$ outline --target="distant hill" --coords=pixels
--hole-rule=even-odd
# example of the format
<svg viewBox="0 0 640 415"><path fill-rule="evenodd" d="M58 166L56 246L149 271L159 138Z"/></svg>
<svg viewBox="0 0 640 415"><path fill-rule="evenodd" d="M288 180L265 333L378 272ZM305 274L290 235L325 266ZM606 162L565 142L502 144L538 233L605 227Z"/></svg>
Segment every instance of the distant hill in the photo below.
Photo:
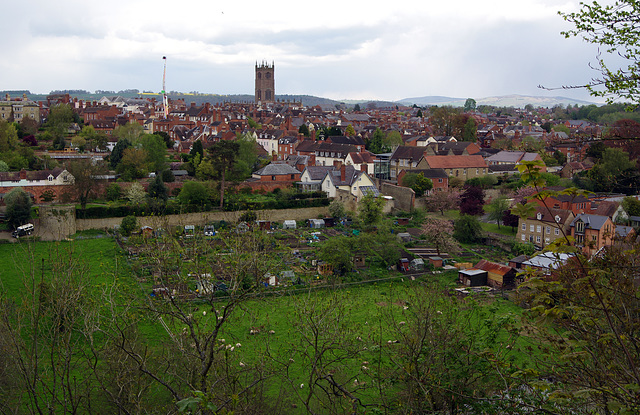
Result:
<svg viewBox="0 0 640 415"><path fill-rule="evenodd" d="M431 96L408 98L397 101L345 100L340 101L308 95L290 95L285 94L276 96L277 100L301 101L305 107L320 106L326 110L341 108L350 108L358 103L362 109L371 108L390 108L400 105L410 106L414 105L425 106L435 105L442 106L446 105L462 107L467 98L457 98L441 96ZM496 96L481 98L474 98L477 105L489 105L499 107L513 107L522 108L531 103L535 107L552 107L556 105L602 105L597 103L557 96L553 97L529 96L515 95ZM167 95L172 99L182 99L187 103L195 102L197 106L207 102L214 104L226 102L253 102L255 96L247 94L224 95L199 93L195 94L188 94L172 91ZM152 98L160 99L160 95L139 95L137 90L131 89L123 91L98 91L92 92L81 90L52 91L51 93L68 93L73 97L88 101L98 100L105 96L119 96L130 98L142 96ZM27 90L0 91L0 99L4 99L7 92L12 97L19 97L26 94L29 99L36 101L45 101L48 94L34 94Z"/></svg>
<svg viewBox="0 0 640 415"><path fill-rule="evenodd" d="M535 107L552 107L556 105L562 105L564 106L577 104L582 106L587 105L602 105L598 103L557 96L553 97L514 95L496 96L481 98L474 98L477 105L489 105L499 107L511 107L524 108L527 104L531 104ZM427 96L423 97L408 98L398 101L405 105L418 105L422 106L429 105L438 105L463 106L467 98L455 98L439 96Z"/></svg>

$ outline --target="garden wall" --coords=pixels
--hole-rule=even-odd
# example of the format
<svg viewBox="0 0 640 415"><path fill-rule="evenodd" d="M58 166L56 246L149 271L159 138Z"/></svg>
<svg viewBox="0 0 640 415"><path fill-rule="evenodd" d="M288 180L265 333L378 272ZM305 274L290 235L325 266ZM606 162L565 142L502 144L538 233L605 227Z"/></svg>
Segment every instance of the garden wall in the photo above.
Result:
<svg viewBox="0 0 640 415"><path fill-rule="evenodd" d="M149 226L153 228L162 227L166 229L173 226L182 226L188 224L201 226L213 222L221 221L236 222L245 211L238 211L236 212L202 212L177 215L138 217L138 226ZM285 220L302 220L328 216L328 207L316 207L312 208L265 210L252 211L257 214L257 220L268 220L277 222L281 222ZM75 224L78 231L93 229L113 229L116 225L120 225L122 218L104 218L102 219L76 219Z"/></svg>
<svg viewBox="0 0 640 415"><path fill-rule="evenodd" d="M394 207L399 210L407 212L413 211L415 203L415 193L412 188L403 187L383 182L381 185L381 193L385 195L392 196L395 201Z"/></svg>
<svg viewBox="0 0 640 415"><path fill-rule="evenodd" d="M76 233L75 206L72 205L68 206L59 205L51 206L44 205L39 207L39 221L36 228L36 235L42 239L47 241L64 239Z"/></svg>

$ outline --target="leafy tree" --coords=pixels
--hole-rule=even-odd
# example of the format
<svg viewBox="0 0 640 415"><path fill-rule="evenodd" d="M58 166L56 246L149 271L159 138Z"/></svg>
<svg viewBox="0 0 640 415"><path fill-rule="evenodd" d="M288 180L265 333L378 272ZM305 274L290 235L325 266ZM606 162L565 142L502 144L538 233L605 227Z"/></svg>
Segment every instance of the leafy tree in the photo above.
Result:
<svg viewBox="0 0 640 415"><path fill-rule="evenodd" d="M258 155L257 148L258 144L253 135L249 134L240 134L235 141L238 145L238 151L230 173L229 178L234 181L242 181L250 178L252 173L258 168Z"/></svg>
<svg viewBox="0 0 640 415"><path fill-rule="evenodd" d="M23 117L19 124L20 124L20 128L24 136L31 135L35 135L37 132L39 123L35 120L29 116L24 116L26 117Z"/></svg>
<svg viewBox="0 0 640 415"><path fill-rule="evenodd" d="M146 154L146 163L149 169L157 174L159 174L167 168L167 148L163 137L155 134L144 134L139 138L142 148Z"/></svg>
<svg viewBox="0 0 640 415"><path fill-rule="evenodd" d="M460 192L451 188L450 190L446 191L435 191L428 195L425 199L425 205L427 210L432 211L439 211L444 217L444 212L450 210L455 209L459 207L460 199Z"/></svg>
<svg viewBox="0 0 640 415"><path fill-rule="evenodd" d="M390 151L390 148L386 146L385 141L385 136L383 131L378 128L376 128L370 140L367 141L366 145L366 149L376 154L382 153Z"/></svg>
<svg viewBox="0 0 640 415"><path fill-rule="evenodd" d="M162 171L161 175L163 182L167 183L171 183L175 181L175 176L172 170L168 169L166 169Z"/></svg>
<svg viewBox="0 0 640 415"><path fill-rule="evenodd" d="M358 204L358 217L365 226L375 226L381 219L383 210L385 203L385 199L380 196L376 197L372 192L367 192L361 199Z"/></svg>
<svg viewBox="0 0 640 415"><path fill-rule="evenodd" d="M454 228L450 221L442 219L427 219L423 224L421 228L421 234L429 245L435 247L438 255L442 252L455 253L459 252L460 247L457 241L453 238Z"/></svg>
<svg viewBox="0 0 640 415"><path fill-rule="evenodd" d="M75 118L74 112L70 105L66 104L56 104L51 107L47 118L46 125L47 130L51 132L56 138L64 137L70 125L74 122Z"/></svg>
<svg viewBox="0 0 640 415"><path fill-rule="evenodd" d="M125 140L129 142L130 145L138 146L140 137L144 134L144 130L142 126L136 122L130 122L126 124L121 126L117 126L112 133L112 137L117 138L119 142L119 140Z"/></svg>
<svg viewBox="0 0 640 415"><path fill-rule="evenodd" d="M125 197L134 205L138 206L144 203L146 197L146 193L142 185L137 182L135 182L130 185L126 191Z"/></svg>
<svg viewBox="0 0 640 415"><path fill-rule="evenodd" d="M622 205L623 209L624 209L628 216L640 216L640 201L634 197L628 196L623 198Z"/></svg>
<svg viewBox="0 0 640 415"><path fill-rule="evenodd" d="M125 150L131 147L131 143L125 139L119 139L113 149L109 157L109 161L111 169L116 169L123 157Z"/></svg>
<svg viewBox="0 0 640 415"><path fill-rule="evenodd" d="M462 130L462 134L461 136L463 141L477 142L477 124L474 118L469 117Z"/></svg>
<svg viewBox="0 0 640 415"><path fill-rule="evenodd" d="M137 228L138 227L137 222L137 218L134 216L130 215L123 218L121 222L120 229L121 233L125 236L127 237L131 235Z"/></svg>
<svg viewBox="0 0 640 415"><path fill-rule="evenodd" d="M122 196L123 192L121 186L117 183L111 183L106 189L106 193L105 195L106 199L110 201L114 201L119 200Z"/></svg>
<svg viewBox="0 0 640 415"><path fill-rule="evenodd" d="M198 139L194 142L190 151L189 154L192 158L194 157L198 154L200 155L200 159L201 161L204 157L204 151L202 141Z"/></svg>
<svg viewBox="0 0 640 415"><path fill-rule="evenodd" d="M483 207L485 202L484 201L484 192L481 188L474 186L468 186L462 194L460 198L460 213L464 215L470 215L475 216L480 215L484 213Z"/></svg>
<svg viewBox="0 0 640 415"><path fill-rule="evenodd" d="M220 187L220 209L224 208L223 207L226 175L233 166L240 150L240 144L234 141L221 140L217 142L212 146L208 148L209 157L208 157L217 173L218 173L221 180Z"/></svg>
<svg viewBox="0 0 640 415"><path fill-rule="evenodd" d="M307 125L303 123L304 124L300 125L298 132L304 136L305 137L310 137L310 131Z"/></svg>
<svg viewBox="0 0 640 415"><path fill-rule="evenodd" d="M194 181L188 181L184 183L178 196L178 200L184 205L197 206L206 206L209 202L209 198L207 189L203 183Z"/></svg>
<svg viewBox="0 0 640 415"><path fill-rule="evenodd" d="M354 106L354 111L361 111L361 108L359 104L357 102Z"/></svg>
<svg viewBox="0 0 640 415"><path fill-rule="evenodd" d="M66 146L66 141L64 136L62 135L56 135L53 140L52 143L52 148L55 150L59 151L63 150Z"/></svg>
<svg viewBox="0 0 640 415"><path fill-rule="evenodd" d="M350 124L346 127L345 132L345 136L355 136L356 134L356 132L353 126L353 125Z"/></svg>
<svg viewBox="0 0 640 415"><path fill-rule="evenodd" d="M422 110L420 108L417 112L416 116L420 118L424 117L423 116Z"/></svg>
<svg viewBox="0 0 640 415"><path fill-rule="evenodd" d="M400 132L394 130L387 133L385 141L385 146L391 149L395 148L403 144L403 141Z"/></svg>
<svg viewBox="0 0 640 415"><path fill-rule="evenodd" d="M468 98L465 102L463 109L466 112L475 111L476 107L476 102L474 99L470 98Z"/></svg>
<svg viewBox="0 0 640 415"><path fill-rule="evenodd" d="M0 153L6 153L13 150L17 147L18 143L18 138L17 131L13 123L9 123L4 120L0 120Z"/></svg>
<svg viewBox="0 0 640 415"><path fill-rule="evenodd" d="M552 128L554 132L562 132L567 134L568 135L570 134L570 130L566 125L562 124L557 124L552 127Z"/></svg>
<svg viewBox="0 0 640 415"><path fill-rule="evenodd" d="M415 174L417 173L407 173L402 179L402 186L407 187L413 189L417 197L420 197L433 188L433 184L431 180L424 177L423 173Z"/></svg>
<svg viewBox="0 0 640 415"><path fill-rule="evenodd" d="M346 215L346 210L343 203L337 200L334 200L330 203L329 208L329 213L333 218L340 219L344 218Z"/></svg>
<svg viewBox="0 0 640 415"><path fill-rule="evenodd" d="M91 196L96 197L95 193L98 189L96 185L96 176L106 173L106 169L102 162L94 164L90 159L78 159L68 163L67 168L70 174L74 177L74 181L71 187L71 195L73 199L81 204L81 208L85 209L88 201Z"/></svg>
<svg viewBox="0 0 640 415"><path fill-rule="evenodd" d="M640 77L640 27L638 27L638 6L635 0L618 0L612 5L607 4L603 5L595 1L591 3L581 3L581 8L578 12L566 13L560 13L565 20L573 24L576 28L562 32L566 38L578 36L587 42L601 46L606 53L618 55L629 62L626 68L612 69L605 61L603 55L598 54L597 62L601 77L581 86L586 88L592 96L601 97L606 97L608 103L613 103L617 98L622 98L636 104L640 103L640 93L638 81Z"/></svg>
<svg viewBox="0 0 640 415"><path fill-rule="evenodd" d="M147 190L150 200L150 204L153 210L157 213L163 210L166 205L169 195L169 191L166 185L164 184L160 175L157 175L153 181L149 185Z"/></svg>
<svg viewBox="0 0 640 415"><path fill-rule="evenodd" d="M464 214L462 214L459 219L455 221L453 237L461 243L476 243L481 241L482 237L482 228L480 222L475 216Z"/></svg>
<svg viewBox="0 0 640 415"><path fill-rule="evenodd" d="M499 229L505 213L510 211L510 206L509 202L506 197L500 196L495 198L489 203L487 207L488 215L488 219L497 222Z"/></svg>
<svg viewBox="0 0 640 415"><path fill-rule="evenodd" d="M458 108L450 106L444 106L442 107L436 107L431 109L431 113L430 122L434 129L434 134L442 136L450 136L454 135L456 118L461 113L461 108Z"/></svg>
<svg viewBox="0 0 640 415"><path fill-rule="evenodd" d="M171 138L169 134L163 131L159 131L154 133L154 135L160 136L163 140L167 149L173 149L174 145L174 141Z"/></svg>
<svg viewBox="0 0 640 415"><path fill-rule="evenodd" d="M1 160L0 161L0 172L5 172L9 171L9 167L7 163Z"/></svg>
<svg viewBox="0 0 640 415"><path fill-rule="evenodd" d="M318 251L318 257L323 261L332 265L335 273L343 275L353 269L353 254L354 242L353 238L341 235L327 239L320 244Z"/></svg>
<svg viewBox="0 0 640 415"><path fill-rule="evenodd" d="M519 216L516 215L511 212L511 210L508 210L503 213L502 221L504 225L512 228L512 232L516 233L516 229L519 224Z"/></svg>
<svg viewBox="0 0 640 415"><path fill-rule="evenodd" d="M124 179L129 181L135 179L143 178L147 176L149 171L148 168L148 157L145 150L132 147L125 149L121 160L116 169L116 171L122 175Z"/></svg>
<svg viewBox="0 0 640 415"><path fill-rule="evenodd" d="M28 222L31 217L31 208L32 204L31 197L20 187L16 187L10 191L5 195L4 200L6 207L6 219L8 224L14 229Z"/></svg>

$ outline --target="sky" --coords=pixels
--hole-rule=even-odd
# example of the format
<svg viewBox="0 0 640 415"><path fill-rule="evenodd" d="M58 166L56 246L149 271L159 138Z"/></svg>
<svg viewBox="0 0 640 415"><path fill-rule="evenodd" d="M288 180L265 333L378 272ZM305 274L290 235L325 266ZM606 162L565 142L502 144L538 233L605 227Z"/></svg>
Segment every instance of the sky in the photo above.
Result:
<svg viewBox="0 0 640 415"><path fill-rule="evenodd" d="M557 12L578 11L580 2L561 0L501 0L391 1L331 0L312 2L282 0L260 1L249 0L224 2L208 0L173 1L121 0L98 1L74 0L7 1L3 6L3 31L11 35L0 43L0 90L29 90L34 93L73 89L118 91L128 89L157 92L162 90L163 56L167 57L166 90L170 91L224 94L254 94L255 62L275 63L276 94L303 94L341 100L375 99L392 101L410 97L437 96L480 99L488 96L509 95L560 96L596 102L585 90L544 90L537 86L558 87L585 83L598 75L588 64L596 62L597 47L577 38L566 39L559 32L572 28Z"/></svg>

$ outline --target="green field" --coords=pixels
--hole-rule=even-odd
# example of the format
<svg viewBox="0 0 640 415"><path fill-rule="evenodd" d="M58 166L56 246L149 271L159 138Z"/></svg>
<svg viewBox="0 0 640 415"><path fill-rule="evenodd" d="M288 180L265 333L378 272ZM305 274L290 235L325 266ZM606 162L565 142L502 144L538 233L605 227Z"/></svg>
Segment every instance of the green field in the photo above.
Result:
<svg viewBox="0 0 640 415"><path fill-rule="evenodd" d="M485 352L504 362L526 363L526 355L516 353L523 339L514 334L520 309L502 298L481 296L460 300L448 294L457 277L456 271L427 275L414 280L403 275L387 281L321 288L309 285L297 290L265 289L237 303L223 297L219 301L183 300L174 306L166 299L149 297L151 282L132 271L142 259L125 255L113 239L100 234L89 233L76 239L62 242L26 242L0 245L3 290L8 299L29 298L30 282L38 283L53 276L79 275L97 301L103 327L92 336L102 342L113 336L114 322L107 321L110 313L106 287L116 287L118 321L136 325L128 329L138 333L136 350L145 350L148 368L188 396L199 386L186 387L184 377L199 367L199 359L188 351L195 340L213 339L214 366L210 377L218 386L210 399L219 405L250 413L256 401L281 413L306 413L305 404L319 412L345 412L356 397L361 404L394 412L402 407L408 376L419 372L407 365L424 352L427 358L419 364L441 373L451 385L456 385L469 369L491 372L490 360L483 357ZM166 412L175 401L165 388L143 376L145 386L136 404L141 406L156 404ZM89 345L84 340L74 344L73 357L79 361L69 373L88 384L95 382L83 360ZM216 316L232 304L236 307L215 336L209 337L216 327ZM449 355L450 348L467 348L466 360ZM45 387L56 378L51 371L42 377ZM345 390L336 395L325 393L336 385ZM196 334L189 336L186 322L192 323ZM100 359L112 359L107 347ZM107 366L99 359L97 367L107 371ZM188 313L188 320L182 319L176 311ZM232 397L233 405L224 400L225 395ZM251 386L256 379L262 379L258 386ZM464 383L468 389L478 386Z"/></svg>

